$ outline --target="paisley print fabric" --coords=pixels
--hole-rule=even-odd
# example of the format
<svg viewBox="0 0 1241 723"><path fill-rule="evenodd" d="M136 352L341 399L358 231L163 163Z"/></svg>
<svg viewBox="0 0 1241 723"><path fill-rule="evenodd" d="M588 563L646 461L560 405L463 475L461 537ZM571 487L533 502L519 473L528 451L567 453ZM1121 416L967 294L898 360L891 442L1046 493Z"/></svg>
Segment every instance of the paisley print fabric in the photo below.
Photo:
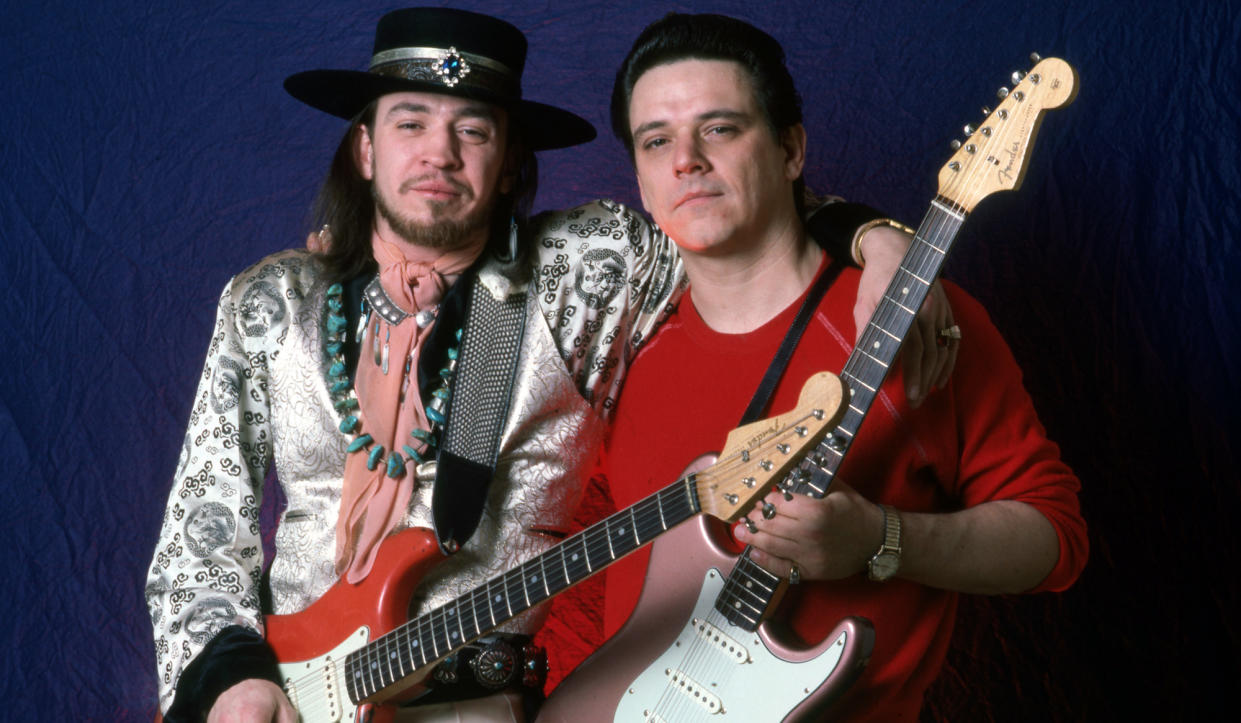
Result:
<svg viewBox="0 0 1241 723"><path fill-rule="evenodd" d="M235 623L262 631L259 588L263 564L258 518L264 477L273 463L288 504L277 529L269 582L272 611L283 615L304 609L337 581L332 562L348 436L339 430L340 414L331 406L322 336L327 284L316 261L305 251L276 253L234 277L224 290L147 583L146 596L155 632L161 708L167 709L181 671L218 631ZM482 522L467 546L425 576L415 596L417 612L439 606L551 546L553 540L530 529L567 527L579 496L582 473L601 437L627 365L685 283L673 244L638 215L616 203L601 201L533 219L523 234L524 255L512 264L486 259L478 278L496 298L527 294L527 320L511 407L502 434L500 458ZM431 477L420 474L403 526L430 526ZM507 625L509 631L533 633L546 613L537 608Z"/></svg>

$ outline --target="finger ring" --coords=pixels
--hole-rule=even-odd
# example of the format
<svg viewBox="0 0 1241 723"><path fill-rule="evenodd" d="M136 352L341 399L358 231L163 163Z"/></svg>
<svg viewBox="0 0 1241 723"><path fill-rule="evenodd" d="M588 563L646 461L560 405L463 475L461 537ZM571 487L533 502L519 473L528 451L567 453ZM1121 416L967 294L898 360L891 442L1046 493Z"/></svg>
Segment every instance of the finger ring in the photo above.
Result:
<svg viewBox="0 0 1241 723"><path fill-rule="evenodd" d="M798 585L800 582L801 574L799 566L795 562L791 562L791 566L788 578L790 585Z"/></svg>
<svg viewBox="0 0 1241 723"><path fill-rule="evenodd" d="M776 513L776 508L774 504L764 501L762 508L762 515L764 519L769 520L775 517Z"/></svg>
<svg viewBox="0 0 1241 723"><path fill-rule="evenodd" d="M944 328L939 331L937 340L942 346L952 342L961 340L962 336L959 325L954 325Z"/></svg>

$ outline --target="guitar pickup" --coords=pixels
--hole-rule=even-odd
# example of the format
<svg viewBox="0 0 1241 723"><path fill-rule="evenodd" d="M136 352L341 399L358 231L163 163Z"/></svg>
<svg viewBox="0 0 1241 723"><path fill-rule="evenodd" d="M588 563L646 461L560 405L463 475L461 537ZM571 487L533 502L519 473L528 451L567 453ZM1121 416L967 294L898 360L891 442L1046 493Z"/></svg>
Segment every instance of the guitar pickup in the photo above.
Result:
<svg viewBox="0 0 1241 723"><path fill-rule="evenodd" d="M693 618L692 624L699 638L707 642L738 664L743 664L750 661L748 649L715 625L700 618Z"/></svg>
<svg viewBox="0 0 1241 723"><path fill-rule="evenodd" d="M719 697L706 690L703 685L686 676L678 670L666 669L665 675L673 687L692 701L697 703L709 714L723 713L722 702Z"/></svg>

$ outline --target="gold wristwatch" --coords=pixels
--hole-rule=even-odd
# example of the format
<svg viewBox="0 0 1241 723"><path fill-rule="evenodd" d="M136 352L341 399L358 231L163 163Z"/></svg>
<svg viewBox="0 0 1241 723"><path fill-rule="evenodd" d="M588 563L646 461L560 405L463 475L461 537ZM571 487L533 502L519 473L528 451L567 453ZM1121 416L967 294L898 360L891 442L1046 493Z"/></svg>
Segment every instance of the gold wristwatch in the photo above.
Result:
<svg viewBox="0 0 1241 723"><path fill-rule="evenodd" d="M886 505L880 505L883 514L884 536L881 546L875 554L869 561L867 573L870 580L878 582L883 582L893 577L899 569L901 558L902 526L899 512L893 507Z"/></svg>

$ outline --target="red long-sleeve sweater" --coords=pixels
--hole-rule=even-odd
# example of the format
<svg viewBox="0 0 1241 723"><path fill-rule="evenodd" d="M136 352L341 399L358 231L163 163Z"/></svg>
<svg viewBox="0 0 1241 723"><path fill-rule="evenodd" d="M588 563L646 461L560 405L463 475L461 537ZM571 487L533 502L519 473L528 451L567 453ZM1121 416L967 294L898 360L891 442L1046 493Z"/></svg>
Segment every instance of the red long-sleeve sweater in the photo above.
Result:
<svg viewBox="0 0 1241 723"><path fill-rule="evenodd" d="M946 512L994 500L1020 500L1033 506L1050 520L1060 540L1060 560L1036 590L1063 590L1077 578L1087 559L1087 536L1077 497L1079 483L1040 424L1012 354L980 305L956 286L945 284L963 338L955 372L946 388L934 391L916 411L906 403L899 365L888 376L836 477L871 500L909 511ZM638 356L627 378L603 465L617 508L624 508L675 480L686 464L703 452L718 450L744 410L801 303L800 299L763 327L747 334L719 334L706 326L694 308L690 293ZM875 625L876 644L867 670L832 710L846 719L916 720L924 692L941 669L952 631L958 595L897 579L880 585L858 576L846 580L802 584L780 609L801 639L817 643L846 615L862 615ZM828 291L811 321L771 402L772 414L793 408L804 381L816 371L841 371L852 348L854 333L852 310L860 272L848 268ZM610 636L625 622L635 605L650 553L644 549L610 567L606 580L605 629Z"/></svg>

